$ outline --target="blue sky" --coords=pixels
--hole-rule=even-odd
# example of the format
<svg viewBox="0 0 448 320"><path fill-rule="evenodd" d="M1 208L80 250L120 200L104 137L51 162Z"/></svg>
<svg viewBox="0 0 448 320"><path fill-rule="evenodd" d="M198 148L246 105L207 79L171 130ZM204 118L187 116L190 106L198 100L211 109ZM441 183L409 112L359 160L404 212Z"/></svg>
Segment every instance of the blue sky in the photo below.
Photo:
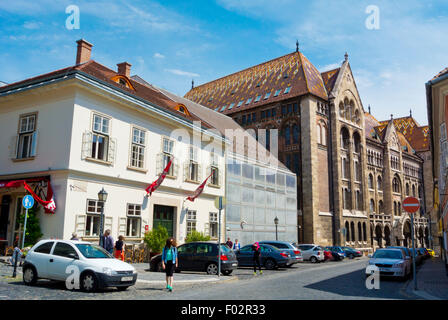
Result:
<svg viewBox="0 0 448 320"><path fill-rule="evenodd" d="M340 65L347 50L364 108L371 104L372 112L379 120L389 119L392 112L395 117L408 115L411 108L416 119L422 125L427 123L424 83L448 65L448 5L446 1L340 0L295 1L291 0L196 0L186 1L168 0L164 1L142 0L125 1L99 0L34 0L0 0L0 80L9 83L74 64L76 55L76 40L83 38L94 44L92 58L114 70L117 63L127 61L132 64L132 74L137 74L152 83L182 96L191 88L191 79L200 84L291 52L295 49L296 38L300 43L300 49L320 71ZM68 15L65 11L68 5L77 5L80 11L80 29L69 30L65 27ZM379 30L369 30L364 23L369 16L365 8L374 4L379 10Z"/></svg>

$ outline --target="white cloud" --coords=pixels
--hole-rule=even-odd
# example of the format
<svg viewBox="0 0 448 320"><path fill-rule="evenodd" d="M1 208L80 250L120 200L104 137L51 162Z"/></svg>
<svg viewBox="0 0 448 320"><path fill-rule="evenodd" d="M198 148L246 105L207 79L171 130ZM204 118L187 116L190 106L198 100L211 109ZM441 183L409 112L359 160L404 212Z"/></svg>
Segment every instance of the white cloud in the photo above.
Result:
<svg viewBox="0 0 448 320"><path fill-rule="evenodd" d="M342 64L336 63L331 63L333 64L324 65L326 66L320 67L318 68L319 72L323 73L324 72L336 69L342 66L340 65Z"/></svg>
<svg viewBox="0 0 448 320"><path fill-rule="evenodd" d="M184 71L177 69L165 69L165 71L169 72L176 75L192 77L200 77L200 75L199 74L190 72Z"/></svg>
<svg viewBox="0 0 448 320"><path fill-rule="evenodd" d="M165 57L165 56L159 53L155 53L153 57L159 59L164 59Z"/></svg>
<svg viewBox="0 0 448 320"><path fill-rule="evenodd" d="M41 25L41 23L33 21L28 21L24 23L23 26L25 29L36 30L34 29L39 29Z"/></svg>

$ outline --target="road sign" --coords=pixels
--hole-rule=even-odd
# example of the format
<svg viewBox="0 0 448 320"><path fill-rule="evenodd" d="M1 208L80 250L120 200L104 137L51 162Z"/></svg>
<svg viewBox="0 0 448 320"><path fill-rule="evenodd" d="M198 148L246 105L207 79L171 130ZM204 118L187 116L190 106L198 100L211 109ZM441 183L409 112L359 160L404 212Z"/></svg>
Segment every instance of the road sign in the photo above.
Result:
<svg viewBox="0 0 448 320"><path fill-rule="evenodd" d="M418 199L414 197L408 197L404 199L403 202L402 206L405 211L409 213L414 213L418 211L420 207L420 203Z"/></svg>
<svg viewBox="0 0 448 320"><path fill-rule="evenodd" d="M224 197L216 197L215 200L214 204L216 208L222 210L223 208L226 204L226 198Z"/></svg>
<svg viewBox="0 0 448 320"><path fill-rule="evenodd" d="M34 200L32 196L31 195L27 195L23 198L22 203L22 204L25 209L29 209L33 207L34 203Z"/></svg>

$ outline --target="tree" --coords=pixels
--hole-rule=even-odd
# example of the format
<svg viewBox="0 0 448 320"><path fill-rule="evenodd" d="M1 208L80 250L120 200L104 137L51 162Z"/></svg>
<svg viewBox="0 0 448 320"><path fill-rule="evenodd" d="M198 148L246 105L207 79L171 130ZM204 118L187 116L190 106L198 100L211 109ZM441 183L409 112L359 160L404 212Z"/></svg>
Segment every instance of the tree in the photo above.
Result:
<svg viewBox="0 0 448 320"><path fill-rule="evenodd" d="M210 236L204 234L204 233L194 230L189 234L188 234L185 240L186 243L196 241L208 241L211 239Z"/></svg>
<svg viewBox="0 0 448 320"><path fill-rule="evenodd" d="M167 240L169 236L166 228L160 225L159 226L155 228L151 231L146 232L144 237L144 241L149 249L154 253L160 253L165 245L166 241Z"/></svg>
<svg viewBox="0 0 448 320"><path fill-rule="evenodd" d="M25 235L25 247L30 247L34 245L43 235L41 231L39 217L38 219L38 215L40 208L36 202L33 207L28 210L28 214ZM19 218L19 223L24 227L25 215L26 210ZM19 246L22 244L20 242Z"/></svg>

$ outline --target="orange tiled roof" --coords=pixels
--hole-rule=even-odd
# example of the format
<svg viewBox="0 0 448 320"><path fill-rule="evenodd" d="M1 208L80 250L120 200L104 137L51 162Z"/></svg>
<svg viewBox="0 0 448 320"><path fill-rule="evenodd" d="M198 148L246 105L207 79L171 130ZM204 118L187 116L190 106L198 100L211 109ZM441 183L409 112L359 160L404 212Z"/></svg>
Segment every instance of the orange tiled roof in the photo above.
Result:
<svg viewBox="0 0 448 320"><path fill-rule="evenodd" d="M310 93L326 100L328 97L326 89L320 73L302 53L298 52L294 52L289 54L235 73L196 87L190 90L184 97L188 99L226 114L231 114L238 111L250 109L265 104L283 100L287 98L298 96ZM290 92L285 94L285 89L290 87ZM239 101L243 101L242 105L238 107ZM260 96L259 101L255 102L258 96ZM230 104L233 104L231 109L229 111ZM248 99L253 99L247 104ZM274 96L277 91L278 95ZM265 98L270 93L269 97Z"/></svg>
<svg viewBox="0 0 448 320"><path fill-rule="evenodd" d="M396 130L402 133L415 151L419 152L429 150L429 126L420 126L416 120L413 117L409 116L408 117L404 117L393 119ZM386 125L391 121L389 120L383 121L380 123Z"/></svg>

